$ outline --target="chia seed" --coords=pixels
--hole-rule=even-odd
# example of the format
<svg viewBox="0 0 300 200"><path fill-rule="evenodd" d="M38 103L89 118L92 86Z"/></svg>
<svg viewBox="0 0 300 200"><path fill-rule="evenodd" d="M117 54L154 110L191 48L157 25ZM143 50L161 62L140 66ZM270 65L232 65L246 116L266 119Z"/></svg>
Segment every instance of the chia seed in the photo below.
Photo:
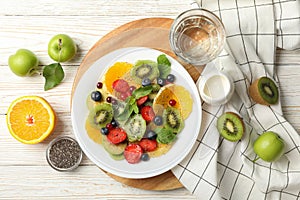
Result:
<svg viewBox="0 0 300 200"><path fill-rule="evenodd" d="M71 170L77 167L79 164L81 160L82 156L82 152L80 147L77 142L73 139L69 137L61 137L63 138L59 138L52 142L51 143L47 151L47 159L50 165L55 169L60 171Z"/></svg>

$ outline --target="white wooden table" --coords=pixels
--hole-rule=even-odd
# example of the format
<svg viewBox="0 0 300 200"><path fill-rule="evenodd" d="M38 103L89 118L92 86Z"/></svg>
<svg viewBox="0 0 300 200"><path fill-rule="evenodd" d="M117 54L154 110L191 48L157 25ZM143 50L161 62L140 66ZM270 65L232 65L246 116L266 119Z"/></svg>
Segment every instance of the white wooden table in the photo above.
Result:
<svg viewBox="0 0 300 200"><path fill-rule="evenodd" d="M108 176L87 158L84 158L79 168L75 172L63 173L55 171L47 164L45 157L46 147L51 140L60 135L69 135L73 137L70 114L70 101L72 85L77 69L89 49L103 36L112 30L125 23L142 18L155 17L166 17L173 18L181 12L191 7L189 0L184 1L180 0L88 0L81 1L37 0L13 0L0 0L0 7L0 135L0 199L45 199L64 198L93 199L97 198L110 199L195 199L185 188L160 192L142 190L123 185ZM47 53L47 45L50 38L59 33L65 33L74 38L80 50L75 59L63 65L65 73L65 78L61 84L55 88L45 92L43 89L44 79L41 75L23 78L15 76L10 70L7 64L8 57L20 48L26 48L34 51L40 60L40 68L52 62ZM9 104L16 98L23 95L38 95L47 99L53 107L58 117L58 121L55 131L44 142L34 145L25 145L15 140L9 133L6 126L6 114ZM278 72L281 84L281 94L284 116L289 120L299 133L300 125L300 52L278 51L277 56Z"/></svg>

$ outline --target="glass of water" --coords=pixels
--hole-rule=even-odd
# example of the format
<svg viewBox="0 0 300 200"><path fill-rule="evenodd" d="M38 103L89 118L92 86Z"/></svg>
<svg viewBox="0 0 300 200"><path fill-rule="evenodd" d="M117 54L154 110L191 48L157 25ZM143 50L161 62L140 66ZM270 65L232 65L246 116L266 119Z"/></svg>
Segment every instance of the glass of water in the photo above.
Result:
<svg viewBox="0 0 300 200"><path fill-rule="evenodd" d="M185 61L194 65L203 65L208 63L214 59L220 54L223 49L226 37L224 25L216 15L209 11L201 8L202 9L196 9L188 10L180 14L174 21L171 27L169 38L171 47L175 54Z"/></svg>

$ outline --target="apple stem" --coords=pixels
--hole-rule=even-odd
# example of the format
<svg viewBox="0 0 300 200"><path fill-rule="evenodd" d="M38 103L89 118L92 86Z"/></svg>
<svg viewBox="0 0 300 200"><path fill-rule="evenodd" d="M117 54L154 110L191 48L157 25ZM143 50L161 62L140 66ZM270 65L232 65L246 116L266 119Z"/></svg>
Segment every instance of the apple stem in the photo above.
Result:
<svg viewBox="0 0 300 200"><path fill-rule="evenodd" d="M257 158L252 161L255 162L261 158L259 157L257 157Z"/></svg>

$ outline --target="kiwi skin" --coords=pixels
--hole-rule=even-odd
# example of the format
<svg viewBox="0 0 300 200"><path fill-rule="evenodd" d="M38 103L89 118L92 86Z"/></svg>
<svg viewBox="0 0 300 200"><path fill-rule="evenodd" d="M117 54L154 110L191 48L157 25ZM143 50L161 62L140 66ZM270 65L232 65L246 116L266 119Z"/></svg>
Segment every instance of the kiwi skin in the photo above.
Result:
<svg viewBox="0 0 300 200"><path fill-rule="evenodd" d="M249 94L250 96L256 103L269 106L269 105L276 104L278 100L278 89L274 82L270 79L266 77L262 77L258 79L257 79L250 85L249 90ZM275 96L276 96L275 99L270 100L264 99L262 95L261 96L261 91L259 89L259 85L261 80L264 80L262 79L266 79L270 81L275 85L276 89L276 91L272 91L276 93Z"/></svg>
<svg viewBox="0 0 300 200"><path fill-rule="evenodd" d="M222 136L227 140L232 141L230 142L235 142L241 139L244 133L245 127L243 120L239 115L233 112L227 112L223 114L218 118L217 124L217 128L221 136ZM240 133L239 137L234 138L230 136L228 136L226 132L225 132L223 128L224 126L224 122L226 121L222 121L220 120L224 120L228 118L233 118L234 116L235 120L239 120L238 121L241 126L240 128L241 130L241 135Z"/></svg>

